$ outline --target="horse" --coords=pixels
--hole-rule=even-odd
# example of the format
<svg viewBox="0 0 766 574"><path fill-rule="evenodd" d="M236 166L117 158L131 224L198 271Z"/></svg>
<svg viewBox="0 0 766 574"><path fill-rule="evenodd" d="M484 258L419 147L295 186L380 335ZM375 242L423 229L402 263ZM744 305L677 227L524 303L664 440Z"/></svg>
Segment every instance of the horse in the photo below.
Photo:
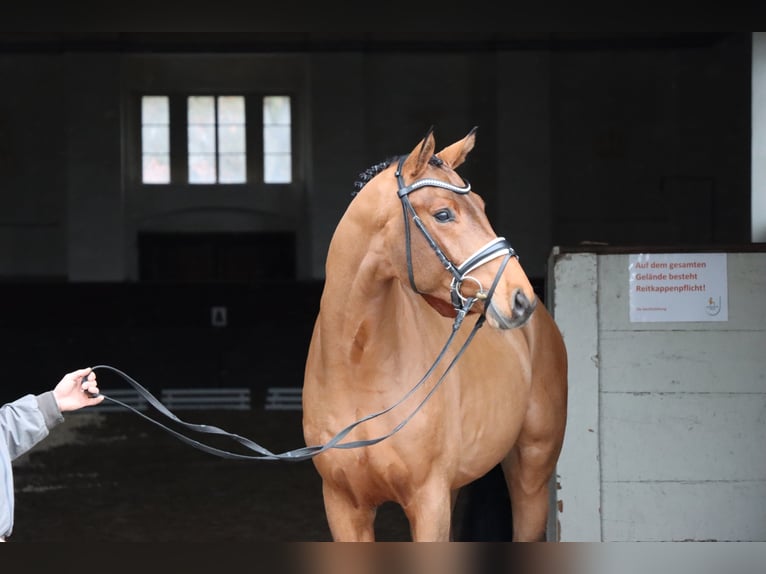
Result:
<svg viewBox="0 0 766 574"><path fill-rule="evenodd" d="M437 153L433 126L408 155L394 156L365 173L332 236L325 261L325 280L307 354L302 394L302 424L305 443L325 443L355 419L346 447L327 449L312 460L321 480L325 513L333 541L375 541L375 516L382 503L398 503L406 516L412 541L451 541L455 503L460 489L501 464L511 503L512 541L545 541L551 481L563 442L567 404L567 354L561 332L533 288L509 242L495 233L485 212L485 202L456 171L475 145L477 128Z"/></svg>

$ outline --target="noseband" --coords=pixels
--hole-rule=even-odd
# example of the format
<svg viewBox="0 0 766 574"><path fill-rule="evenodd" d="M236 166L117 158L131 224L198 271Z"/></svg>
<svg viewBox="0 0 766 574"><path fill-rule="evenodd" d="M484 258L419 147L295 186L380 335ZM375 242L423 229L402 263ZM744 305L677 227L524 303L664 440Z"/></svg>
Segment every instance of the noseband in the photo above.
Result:
<svg viewBox="0 0 766 574"><path fill-rule="evenodd" d="M449 259L429 232L415 211L408 197L411 192L423 187L439 187L461 195L467 195L471 190L471 184L464 179L464 186L460 187L438 179L428 178L418 180L406 186L401 172L406 156L400 156L395 174L399 187L397 192L402 204L405 230L406 252L409 281L413 290L418 293L423 294L416 286L412 262L410 229L408 214L421 232L443 265L453 276L450 286L450 296L453 307L456 311L458 319L462 319L476 300L485 300L485 310L490 301L500 277L511 257L520 258L509 242L503 237L497 237L480 248L460 265L456 265ZM473 270L490 261L501 256L505 256L489 290L485 291L480 282L468 274ZM473 297L464 297L460 290L466 279L478 285L478 293Z"/></svg>

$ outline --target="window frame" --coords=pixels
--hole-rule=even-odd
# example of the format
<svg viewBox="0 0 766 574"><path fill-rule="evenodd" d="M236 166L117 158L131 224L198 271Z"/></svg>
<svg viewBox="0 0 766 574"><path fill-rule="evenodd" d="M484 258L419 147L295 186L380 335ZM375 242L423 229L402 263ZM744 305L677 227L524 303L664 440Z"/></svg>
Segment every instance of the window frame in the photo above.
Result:
<svg viewBox="0 0 766 574"><path fill-rule="evenodd" d="M245 190L252 189L263 192L269 189L289 188L295 185L298 178L297 136L295 95L284 91L255 92L242 90L216 91L195 90L180 92L157 91L150 93L133 93L129 105L132 111L127 115L132 134L128 142L129 151L127 169L129 188L139 188L146 191L171 190L179 191L190 190ZM246 183L189 183L188 178L188 143L187 100L188 96L243 96L245 100L246 166ZM142 176L141 101L143 96L168 96L170 124L170 183L145 183ZM290 98L291 180L287 183L268 183L264 181L263 101L266 96L286 96Z"/></svg>

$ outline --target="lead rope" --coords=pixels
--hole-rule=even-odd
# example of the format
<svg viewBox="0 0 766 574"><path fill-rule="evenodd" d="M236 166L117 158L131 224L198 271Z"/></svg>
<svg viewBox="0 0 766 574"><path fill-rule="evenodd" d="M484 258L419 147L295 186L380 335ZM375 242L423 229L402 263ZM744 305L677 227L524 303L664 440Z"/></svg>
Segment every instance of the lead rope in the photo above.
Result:
<svg viewBox="0 0 766 574"><path fill-rule="evenodd" d="M484 324L485 316L480 315L466 340L434 386L411 413L388 433L373 439L339 442L353 430L361 424L391 411L404 401L422 386L442 359L455 336L465 315L476 300L470 297L467 305L458 312L449 337L435 361L418 383L400 399L388 408L366 416L345 427L325 444L298 448L280 453L274 453L248 438L226 431L216 426L190 423L182 420L174 414L146 389L126 373L109 365L95 365L92 370L108 370L120 376L126 381L159 412L174 422L189 430L201 433L224 436L259 454L251 455L232 452L211 446L191 438L130 406L118 400L101 393L104 398L131 411L168 432L183 442L210 454L224 458L240 460L274 460L305 461L331 448L348 449L372 445L385 440L403 428L432 396L456 362L460 358L478 330ZM509 257L507 257L497 275L487 298L488 302Z"/></svg>

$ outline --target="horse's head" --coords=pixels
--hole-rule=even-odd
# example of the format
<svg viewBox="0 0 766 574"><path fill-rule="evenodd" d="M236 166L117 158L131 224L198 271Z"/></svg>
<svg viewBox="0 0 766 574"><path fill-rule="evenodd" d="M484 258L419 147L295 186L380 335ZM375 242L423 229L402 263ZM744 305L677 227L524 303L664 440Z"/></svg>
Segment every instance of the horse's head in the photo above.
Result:
<svg viewBox="0 0 766 574"><path fill-rule="evenodd" d="M403 217L398 217L399 223L386 225L388 247L400 254L394 266L396 275L424 297L433 308L443 315L452 317L461 310L472 312L483 310L491 327L509 329L523 326L531 316L537 301L534 291L509 242L495 233L486 215L484 202L456 172L474 146L476 133L475 128L462 139L436 153L433 131L429 130L424 138L408 155L398 158L393 169ZM390 177L392 171L386 170L377 177Z"/></svg>

